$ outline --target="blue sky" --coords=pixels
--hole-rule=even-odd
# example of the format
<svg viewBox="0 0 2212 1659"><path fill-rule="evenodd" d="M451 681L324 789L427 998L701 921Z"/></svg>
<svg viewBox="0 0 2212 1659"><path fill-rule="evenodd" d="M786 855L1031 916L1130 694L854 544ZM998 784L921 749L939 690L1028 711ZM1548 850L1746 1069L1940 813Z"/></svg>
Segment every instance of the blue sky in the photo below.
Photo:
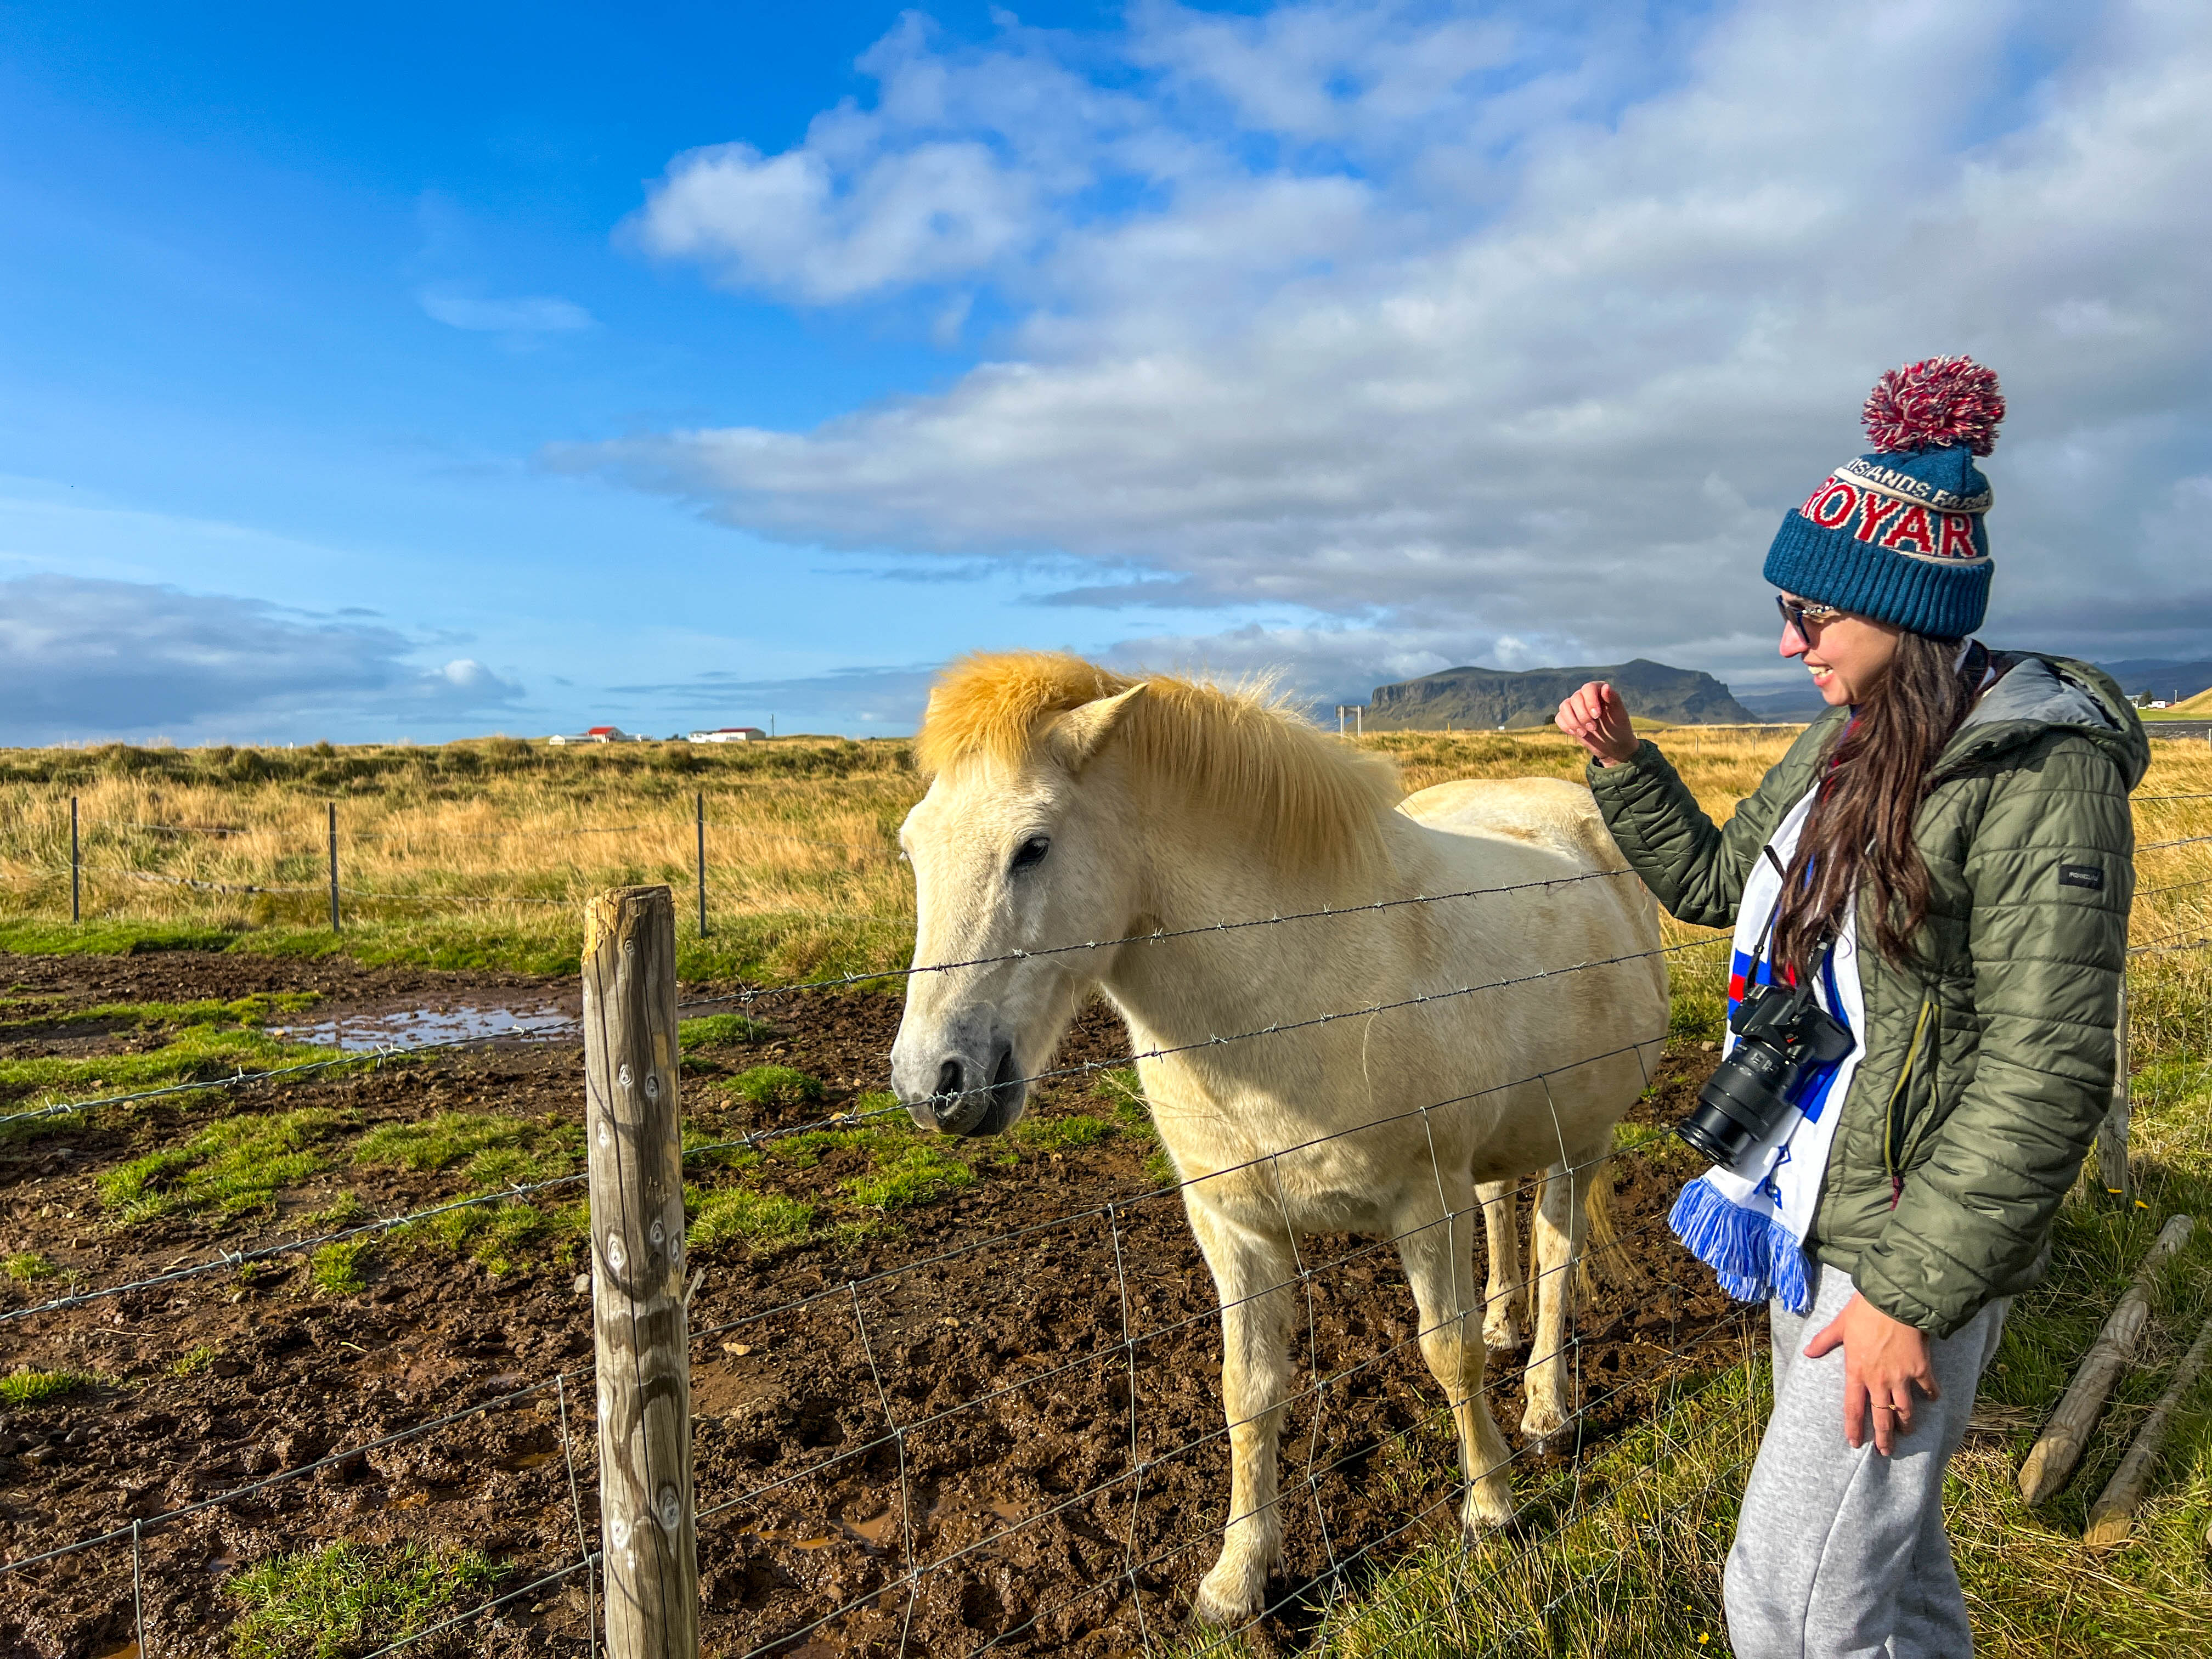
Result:
<svg viewBox="0 0 2212 1659"><path fill-rule="evenodd" d="M1124 665L1277 672L1323 702L1435 667L1656 658L1778 684L1756 562L1778 515L1857 443L1856 406L1875 373L1908 357L1967 349L2002 374L2014 412L1996 459L1996 638L2111 659L2212 653L2206 222L2212 30L2199 6L1944 4L1907 5L1107 7L384 7L356 21L265 6L10 8L0 25L0 738L290 741L748 722L860 732L909 730L931 666L969 648L1069 645Z"/></svg>

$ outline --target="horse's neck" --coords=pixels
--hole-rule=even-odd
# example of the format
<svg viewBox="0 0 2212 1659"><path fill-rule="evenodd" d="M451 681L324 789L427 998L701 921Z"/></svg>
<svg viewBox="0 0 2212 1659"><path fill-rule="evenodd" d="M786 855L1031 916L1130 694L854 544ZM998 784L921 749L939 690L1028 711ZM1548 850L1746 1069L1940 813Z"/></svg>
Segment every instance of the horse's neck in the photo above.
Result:
<svg viewBox="0 0 2212 1659"><path fill-rule="evenodd" d="M1387 851L1355 882L1334 872L1289 875L1241 839L1176 819L1154 820L1143 855L1152 875L1143 927L1177 939L1123 946L1103 986L1142 1038L1174 1048L1256 1030L1317 1006L1334 1011L1391 997L1404 977L1419 970L1418 927L1409 912L1367 910L1326 919L1271 922L1269 918L1311 916L1415 893L1438 873L1429 836L1393 812L1382 830Z"/></svg>

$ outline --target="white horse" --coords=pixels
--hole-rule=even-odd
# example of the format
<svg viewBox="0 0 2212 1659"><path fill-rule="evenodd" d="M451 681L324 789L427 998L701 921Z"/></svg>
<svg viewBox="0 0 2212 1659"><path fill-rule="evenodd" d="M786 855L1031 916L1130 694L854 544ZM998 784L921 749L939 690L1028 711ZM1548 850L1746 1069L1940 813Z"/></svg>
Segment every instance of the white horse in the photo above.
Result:
<svg viewBox="0 0 2212 1659"><path fill-rule="evenodd" d="M1013 1124L1074 1013L1097 992L1127 1020L1143 1089L1221 1300L1233 1486L1223 1553L1202 1583L1194 1613L1215 1623L1251 1617L1281 1552L1276 1446L1291 1384L1287 1339L1301 1233L1352 1231L1395 1240L1418 1307L1422 1355L1449 1399L1469 1486L1460 1518L1471 1533L1511 1519L1508 1452L1483 1398L1484 1345L1473 1335L1472 1209L1482 1200L1492 1244L1492 1336L1509 1341L1519 1275L1510 1182L1545 1170L1535 1225L1537 1324L1522 1430L1541 1439L1569 1421L1565 1340L1572 1275L1617 1121L1644 1086L1668 1023L1656 906L1621 863L1585 789L1559 781L1444 784L1401 802L1394 769L1261 701L1170 678L1133 682L1066 655L971 658L949 670L933 691L917 750L931 786L900 833L918 883L917 964L973 963L912 975L893 1058L893 1084L918 1124L960 1135L996 1134ZM1182 929L1477 889L1505 890L1217 933Z"/></svg>

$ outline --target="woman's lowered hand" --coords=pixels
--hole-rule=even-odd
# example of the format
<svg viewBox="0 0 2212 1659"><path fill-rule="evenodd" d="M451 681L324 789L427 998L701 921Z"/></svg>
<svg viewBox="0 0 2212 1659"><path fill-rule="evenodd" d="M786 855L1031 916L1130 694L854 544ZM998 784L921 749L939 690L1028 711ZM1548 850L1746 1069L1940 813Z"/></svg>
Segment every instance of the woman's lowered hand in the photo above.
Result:
<svg viewBox="0 0 2212 1659"><path fill-rule="evenodd" d="M1847 1443L1856 1449L1872 1437L1881 1455L1891 1455L1899 1439L1912 1431L1916 1391L1931 1400L1941 1397L1926 1336L1916 1328L1891 1317L1856 1292L1834 1320L1816 1334L1803 1352L1808 1358L1820 1358L1840 1345L1844 1348L1844 1428Z"/></svg>
<svg viewBox="0 0 2212 1659"><path fill-rule="evenodd" d="M1634 757L1638 743L1623 701L1609 683L1593 682L1585 684L1563 702L1555 718L1559 727L1579 743L1602 765L1621 764Z"/></svg>

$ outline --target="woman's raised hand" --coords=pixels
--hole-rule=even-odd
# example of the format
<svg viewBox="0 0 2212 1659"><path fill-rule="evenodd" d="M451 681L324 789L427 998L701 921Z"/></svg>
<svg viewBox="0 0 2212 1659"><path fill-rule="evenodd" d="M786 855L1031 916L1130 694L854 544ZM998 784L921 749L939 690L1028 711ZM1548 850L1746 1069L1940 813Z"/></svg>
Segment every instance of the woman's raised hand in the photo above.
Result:
<svg viewBox="0 0 2212 1659"><path fill-rule="evenodd" d="M1638 743L1623 701L1609 683L1593 682L1586 684L1562 702L1556 716L1556 725L1579 743L1602 765L1618 764L1632 758Z"/></svg>

